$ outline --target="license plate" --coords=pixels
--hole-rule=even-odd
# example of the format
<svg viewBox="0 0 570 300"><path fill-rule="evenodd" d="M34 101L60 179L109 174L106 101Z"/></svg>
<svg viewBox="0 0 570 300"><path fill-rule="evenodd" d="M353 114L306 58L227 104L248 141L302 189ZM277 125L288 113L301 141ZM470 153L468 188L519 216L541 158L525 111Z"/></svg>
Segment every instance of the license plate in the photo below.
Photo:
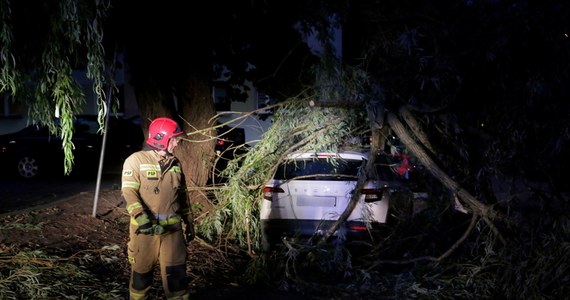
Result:
<svg viewBox="0 0 570 300"><path fill-rule="evenodd" d="M336 197L329 197L315 196L309 197L305 196L301 196L297 198L297 206L319 207L334 207L336 204Z"/></svg>

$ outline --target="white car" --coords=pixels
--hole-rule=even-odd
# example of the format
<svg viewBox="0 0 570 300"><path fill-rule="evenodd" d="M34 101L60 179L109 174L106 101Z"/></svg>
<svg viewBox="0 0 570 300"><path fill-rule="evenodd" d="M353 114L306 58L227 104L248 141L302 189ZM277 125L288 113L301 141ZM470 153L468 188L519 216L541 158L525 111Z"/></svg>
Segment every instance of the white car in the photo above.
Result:
<svg viewBox="0 0 570 300"><path fill-rule="evenodd" d="M268 251L272 249L274 245L281 243L283 238L310 241L312 237L324 234L346 209L357 183L358 175L364 172L368 157L367 153L349 151L337 153L298 153L290 155L277 169L273 177L264 187L262 204L260 213L262 246L263 250ZM342 241L372 241L378 233L380 225L386 222L389 205L389 188L385 182L376 180L366 182L356 205L346 222L335 231L333 237Z"/></svg>

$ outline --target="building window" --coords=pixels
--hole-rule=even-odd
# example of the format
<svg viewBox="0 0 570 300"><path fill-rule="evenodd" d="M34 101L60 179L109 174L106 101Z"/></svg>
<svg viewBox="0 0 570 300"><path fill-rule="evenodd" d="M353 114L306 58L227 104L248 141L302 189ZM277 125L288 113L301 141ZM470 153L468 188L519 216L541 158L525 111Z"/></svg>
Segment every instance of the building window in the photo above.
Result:
<svg viewBox="0 0 570 300"><path fill-rule="evenodd" d="M20 117L23 115L24 111L22 103L14 101L14 98L9 95L10 94L2 93L4 94L0 94L0 117Z"/></svg>
<svg viewBox="0 0 570 300"><path fill-rule="evenodd" d="M257 90L257 108L263 108L271 104L271 99L265 92Z"/></svg>
<svg viewBox="0 0 570 300"><path fill-rule="evenodd" d="M231 99L228 97L226 88L217 86L214 86L214 88L213 97L216 111L231 111Z"/></svg>

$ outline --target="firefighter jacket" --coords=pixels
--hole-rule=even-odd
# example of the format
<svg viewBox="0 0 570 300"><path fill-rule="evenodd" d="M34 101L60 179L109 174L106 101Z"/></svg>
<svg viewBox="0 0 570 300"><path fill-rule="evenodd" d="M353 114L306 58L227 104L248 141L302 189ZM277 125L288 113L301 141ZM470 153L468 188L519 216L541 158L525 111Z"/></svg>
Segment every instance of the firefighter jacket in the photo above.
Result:
<svg viewBox="0 0 570 300"><path fill-rule="evenodd" d="M190 205L185 186L185 180L178 160L173 155L161 156L156 151L143 149L130 155L123 163L121 192L126 202L126 208L131 218L131 225L138 225L135 219L142 214L146 214L153 224L180 228L180 220L192 225Z"/></svg>

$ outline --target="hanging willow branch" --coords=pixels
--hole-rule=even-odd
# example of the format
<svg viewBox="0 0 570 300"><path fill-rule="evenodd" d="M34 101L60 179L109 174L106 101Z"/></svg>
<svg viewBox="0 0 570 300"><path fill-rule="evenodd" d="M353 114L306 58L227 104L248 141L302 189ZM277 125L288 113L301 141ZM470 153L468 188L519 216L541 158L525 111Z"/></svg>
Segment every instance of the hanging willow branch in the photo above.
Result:
<svg viewBox="0 0 570 300"><path fill-rule="evenodd" d="M9 0L0 1L0 16L1 20L0 27L0 78L0 93L7 91L9 91L13 94L19 90L18 86L20 81L18 71L16 68L16 61L14 56L12 47L13 39L11 24L12 13L10 8L10 4Z"/></svg>
<svg viewBox="0 0 570 300"><path fill-rule="evenodd" d="M51 133L59 136L62 140L62 146L65 155L64 168L66 174L70 174L73 163L73 127L75 116L81 112L85 98L82 85L76 81L73 72L79 65L86 65L87 77L93 81L93 91L96 96L99 110L99 125L103 126L104 117L108 112L104 99L105 72L104 51L102 44L103 34L102 26L103 20L110 6L110 0L81 1L75 0L61 0L56 2L57 6L38 3L33 7L28 7L14 14L10 0L0 0L0 65L0 92L9 91L18 102L22 98L27 104L29 123L48 126ZM45 40L28 47L23 51L16 51L13 40L26 40L26 34L30 29L27 25L47 20L47 24L39 24L38 28L45 28ZM24 18L18 24L23 27L14 31L14 18ZM22 33L21 36L13 36L14 32ZM48 18L37 18L38 14L46 16ZM23 94L29 92L30 97Z"/></svg>

